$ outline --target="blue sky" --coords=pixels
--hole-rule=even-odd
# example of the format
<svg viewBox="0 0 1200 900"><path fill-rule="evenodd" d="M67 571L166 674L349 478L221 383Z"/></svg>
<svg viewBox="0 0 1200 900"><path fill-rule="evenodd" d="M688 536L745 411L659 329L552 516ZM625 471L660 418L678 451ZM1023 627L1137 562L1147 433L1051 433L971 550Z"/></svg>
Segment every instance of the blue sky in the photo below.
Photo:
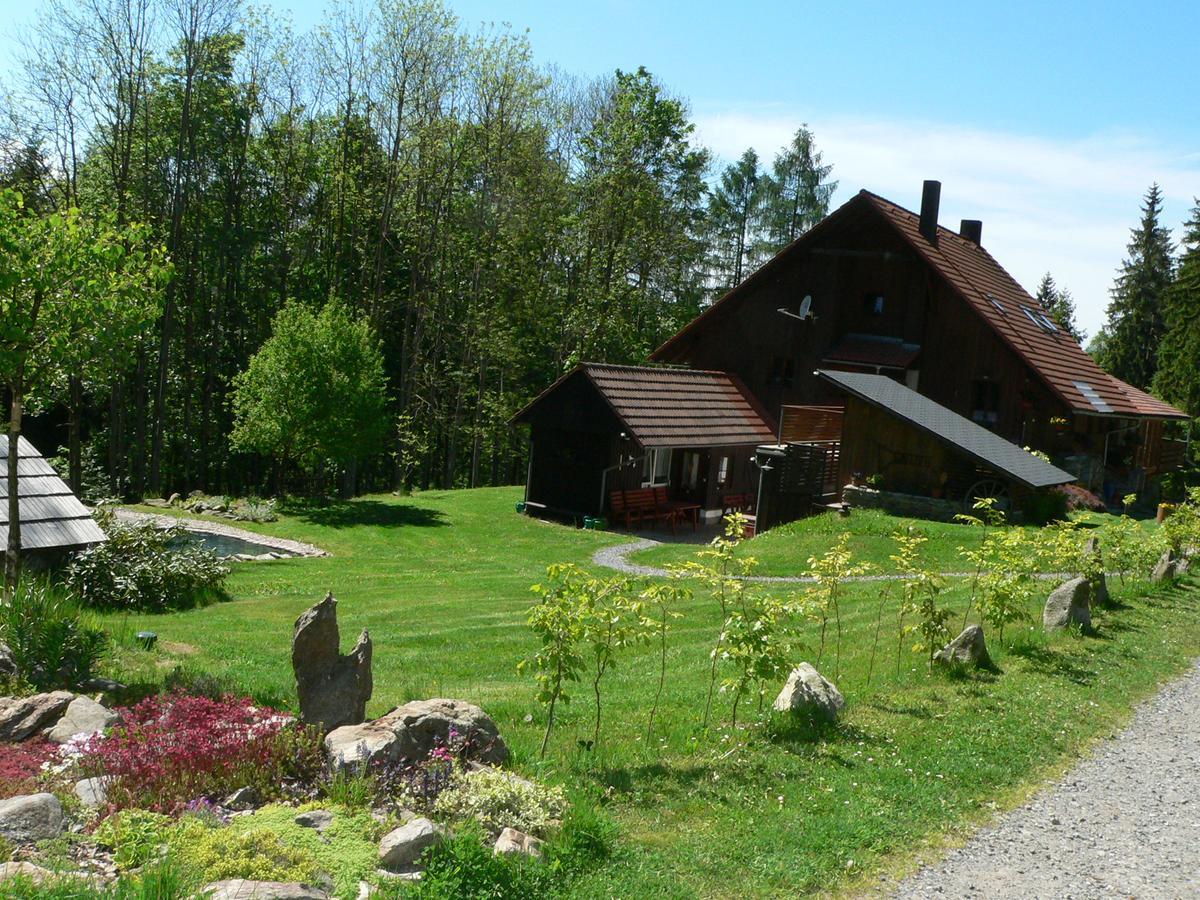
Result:
<svg viewBox="0 0 1200 900"><path fill-rule="evenodd" d="M538 60L586 77L644 64L673 91L689 100L699 139L725 160L752 146L768 159L801 122L808 122L840 185L835 204L864 186L909 207L917 206L923 177L943 181L942 224L954 226L961 217L984 219L984 244L1029 289L1047 269L1076 295L1082 325L1091 333L1102 323L1107 294L1145 190L1156 179L1168 194L1166 223L1178 229L1200 188L1200 71L1194 45L1200 30L1200 4L1183 0L1144 3L1076 2L923 3L695 2L446 0L466 23L503 22L528 30ZM9 77L17 29L37 12L38 0L0 0L0 81ZM320 22L326 0L274 0L275 9L289 11L300 31Z"/></svg>

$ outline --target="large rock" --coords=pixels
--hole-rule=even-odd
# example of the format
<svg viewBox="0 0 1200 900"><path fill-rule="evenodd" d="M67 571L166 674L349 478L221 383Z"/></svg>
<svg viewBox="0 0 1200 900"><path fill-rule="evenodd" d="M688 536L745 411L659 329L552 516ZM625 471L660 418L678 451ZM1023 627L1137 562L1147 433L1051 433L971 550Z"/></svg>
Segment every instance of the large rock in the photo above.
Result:
<svg viewBox="0 0 1200 900"><path fill-rule="evenodd" d="M468 758L492 765L498 765L508 761L509 751L494 722L480 707L462 700L435 698L407 703L391 711L372 724L391 728L400 740L395 752L399 758L417 760L426 758L436 746L446 746L455 741L463 744Z"/></svg>
<svg viewBox="0 0 1200 900"><path fill-rule="evenodd" d="M62 744L80 736L87 737L100 733L118 722L120 715L86 696L79 696L71 701L61 719L45 736L51 741Z"/></svg>
<svg viewBox="0 0 1200 900"><path fill-rule="evenodd" d="M53 794L41 793L0 801L0 836L17 843L29 843L57 837L62 834L64 826L63 810L59 801Z"/></svg>
<svg viewBox="0 0 1200 900"><path fill-rule="evenodd" d="M811 665L805 662L791 672L783 688L775 700L773 706L776 711L813 715L833 720L837 718L845 703L843 696L832 682L825 678Z"/></svg>
<svg viewBox="0 0 1200 900"><path fill-rule="evenodd" d="M55 691L18 699L6 697L0 698L0 741L21 741L55 724L75 697L72 693L65 691Z"/></svg>
<svg viewBox="0 0 1200 900"><path fill-rule="evenodd" d="M372 645L368 632L364 629L352 651L346 655L340 654L340 638L336 614L336 601L331 593L320 602L303 613L295 622L292 657L300 704L302 721L330 731L340 726L358 724L364 722L366 706L372 692Z"/></svg>
<svg viewBox="0 0 1200 900"><path fill-rule="evenodd" d="M1092 594L1091 586L1085 578L1079 577L1063 583L1051 593L1044 607L1043 618L1044 627L1048 630L1055 630L1077 625L1086 629L1091 627L1090 605Z"/></svg>
<svg viewBox="0 0 1200 900"><path fill-rule="evenodd" d="M423 817L418 817L385 835L379 846L379 862L383 868L391 870L405 869L416 865L422 853L428 848L440 842L444 835L444 828Z"/></svg>
<svg viewBox="0 0 1200 900"><path fill-rule="evenodd" d="M330 896L327 892L311 886L298 883L255 881L239 879L211 883L201 888L198 896L214 900L329 900Z"/></svg>
<svg viewBox="0 0 1200 900"><path fill-rule="evenodd" d="M107 801L107 780L103 777L91 777L80 780L74 784L73 791L84 807L91 809L103 807Z"/></svg>
<svg viewBox="0 0 1200 900"><path fill-rule="evenodd" d="M7 644L0 642L0 676L16 676L18 668L14 659L11 649Z"/></svg>
<svg viewBox="0 0 1200 900"><path fill-rule="evenodd" d="M1185 557L1181 556L1172 550L1166 550L1162 555L1155 566L1151 574L1151 582L1160 583L1167 581L1172 581L1186 573L1189 566L1189 560Z"/></svg>
<svg viewBox="0 0 1200 900"><path fill-rule="evenodd" d="M39 885L53 877L52 873L46 869L29 862L22 861L20 862L7 862L0 865L0 886L7 880L20 877L26 879L34 885Z"/></svg>
<svg viewBox="0 0 1200 900"><path fill-rule="evenodd" d="M324 738L324 747L329 764L334 771L354 770L386 761L393 761L399 759L400 740L394 729L385 724L366 723L359 725L343 726L333 730Z"/></svg>
<svg viewBox="0 0 1200 900"><path fill-rule="evenodd" d="M539 839L511 827L507 827L502 830L494 845L493 850L494 855L511 855L522 854L536 858L541 858L543 842Z"/></svg>
<svg viewBox="0 0 1200 900"><path fill-rule="evenodd" d="M948 665L972 666L986 668L990 668L992 663L986 647L983 628L978 624L968 626L953 640L935 654L934 658L936 662Z"/></svg>

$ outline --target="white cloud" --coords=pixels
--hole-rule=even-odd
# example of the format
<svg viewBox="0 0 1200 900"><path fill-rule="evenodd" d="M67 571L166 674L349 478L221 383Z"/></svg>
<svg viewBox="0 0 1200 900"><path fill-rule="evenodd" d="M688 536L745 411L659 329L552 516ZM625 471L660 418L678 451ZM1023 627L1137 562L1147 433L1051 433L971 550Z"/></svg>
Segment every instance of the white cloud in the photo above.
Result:
<svg viewBox="0 0 1200 900"><path fill-rule="evenodd" d="M954 228L962 217L984 220L984 245L1029 290L1047 269L1075 295L1081 326L1093 335L1102 323L1114 274L1123 259L1130 228L1137 224L1141 198L1151 182L1158 181L1167 197L1163 223L1175 229L1176 238L1195 197L1200 196L1200 154L1188 153L1141 136L1115 132L1061 139L986 130L934 122L874 120L844 117L806 118L839 183L835 206L865 187L913 210L919 206L922 179L934 178L942 181L941 223ZM696 116L698 138L722 159L734 159L752 145L767 162L806 119L773 107L745 110L709 110Z"/></svg>

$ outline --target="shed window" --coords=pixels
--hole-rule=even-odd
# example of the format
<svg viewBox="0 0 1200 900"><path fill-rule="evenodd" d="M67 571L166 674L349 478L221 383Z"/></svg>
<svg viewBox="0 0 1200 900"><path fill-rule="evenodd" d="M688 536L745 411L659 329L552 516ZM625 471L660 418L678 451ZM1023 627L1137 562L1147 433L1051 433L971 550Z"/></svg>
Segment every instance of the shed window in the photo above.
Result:
<svg viewBox="0 0 1200 900"><path fill-rule="evenodd" d="M669 480L671 457L671 449L653 449L647 450L644 460L643 475L643 486L663 486L668 484Z"/></svg>
<svg viewBox="0 0 1200 900"><path fill-rule="evenodd" d="M718 467L717 480L718 486L724 486L728 483L730 456L722 456L719 461Z"/></svg>
<svg viewBox="0 0 1200 900"><path fill-rule="evenodd" d="M1000 403L1000 383L987 379L976 379L973 383L972 418L976 423L988 428L994 428L997 422Z"/></svg>

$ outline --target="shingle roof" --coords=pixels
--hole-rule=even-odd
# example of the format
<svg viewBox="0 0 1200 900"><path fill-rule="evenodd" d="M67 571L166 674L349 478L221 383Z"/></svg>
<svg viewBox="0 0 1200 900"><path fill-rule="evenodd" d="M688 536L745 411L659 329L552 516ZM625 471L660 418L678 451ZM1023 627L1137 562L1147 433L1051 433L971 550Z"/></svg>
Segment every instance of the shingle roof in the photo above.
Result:
<svg viewBox="0 0 1200 900"><path fill-rule="evenodd" d="M512 421L521 421L539 403L567 379L582 374L591 382L635 441L645 448L736 446L774 442L776 436L769 417L737 377L720 372L685 369L625 366L584 362L555 383L514 417Z"/></svg>
<svg viewBox="0 0 1200 900"><path fill-rule="evenodd" d="M18 485L22 548L26 550L72 547L105 541L105 536L87 509L75 496L54 470L28 441L21 437L19 444L18 463ZM0 434L0 552L7 544L9 527L7 478L8 452L8 436Z"/></svg>
<svg viewBox="0 0 1200 900"><path fill-rule="evenodd" d="M919 354L921 348L917 345L903 342L899 339L852 333L844 336L841 341L826 353L824 361L883 367L884 368L907 369Z"/></svg>
<svg viewBox="0 0 1200 900"><path fill-rule="evenodd" d="M853 395L928 433L987 467L1028 487L1037 488L1073 482L1075 477L918 393L885 376L863 373L850 373L819 370L818 375Z"/></svg>
<svg viewBox="0 0 1200 900"><path fill-rule="evenodd" d="M923 256L990 326L1045 382L1072 410L1084 413L1121 416L1187 419L1187 414L1104 372L1071 335L1065 332L984 248L939 225L936 245L920 235L918 215L868 191L861 191L860 196L880 210L914 249Z"/></svg>

